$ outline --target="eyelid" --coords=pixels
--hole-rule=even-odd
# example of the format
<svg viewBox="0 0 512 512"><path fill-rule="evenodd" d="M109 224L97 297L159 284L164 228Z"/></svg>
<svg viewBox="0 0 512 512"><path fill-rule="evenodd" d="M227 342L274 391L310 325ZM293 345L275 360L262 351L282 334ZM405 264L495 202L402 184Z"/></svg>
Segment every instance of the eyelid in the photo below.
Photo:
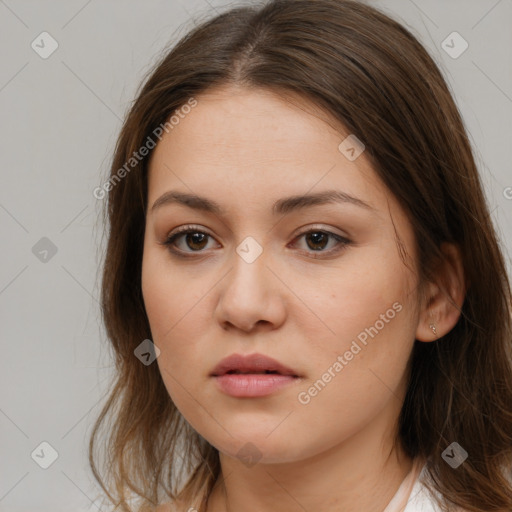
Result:
<svg viewBox="0 0 512 512"><path fill-rule="evenodd" d="M189 225L184 225L179 227L167 234L162 242L159 242L159 244L166 246L172 245L172 241L180 235L182 234L195 233L201 233L206 235L213 239L216 239L213 235L199 225L187 224Z"/></svg>
<svg viewBox="0 0 512 512"><path fill-rule="evenodd" d="M310 225L304 230L302 226L293 236L292 244L296 243L297 239L312 232L321 232L336 240L337 243L334 248L327 251L316 251L298 250L305 254L314 259L329 258L329 256L335 256L347 246L353 244L352 240L348 236L331 231L333 228L316 224ZM215 237L199 225L188 224L179 227L169 233L165 238L163 242L158 243L167 247L171 253L179 257L191 258L200 256L207 251L185 251L172 247L179 235L191 233L202 233L215 240ZM319 254L316 257L315 253Z"/></svg>
<svg viewBox="0 0 512 512"><path fill-rule="evenodd" d="M305 225L309 227L303 230L304 226L297 228L296 232L291 236L294 238L310 232L315 230L319 231L323 231L333 235L336 235L342 238L349 240L349 235L330 231L335 228L328 226L324 226L320 224L314 224L312 225ZM206 234L213 238L216 238L204 228L199 225L190 224L186 224L179 227L172 231L166 236L166 240L173 236L189 230L195 230L202 233Z"/></svg>
<svg viewBox="0 0 512 512"><path fill-rule="evenodd" d="M210 235L208 236L214 237L209 232L202 227L198 225L191 224L187 224L179 227L169 233L166 237L167 239L175 235L179 234L183 232L191 231L204 233Z"/></svg>
<svg viewBox="0 0 512 512"><path fill-rule="evenodd" d="M296 233L292 236L295 238L304 234L306 234L312 231L320 231L335 235L348 240L350 238L348 234L343 233L335 232L333 227L320 224L307 224L306 227L302 226L296 230Z"/></svg>

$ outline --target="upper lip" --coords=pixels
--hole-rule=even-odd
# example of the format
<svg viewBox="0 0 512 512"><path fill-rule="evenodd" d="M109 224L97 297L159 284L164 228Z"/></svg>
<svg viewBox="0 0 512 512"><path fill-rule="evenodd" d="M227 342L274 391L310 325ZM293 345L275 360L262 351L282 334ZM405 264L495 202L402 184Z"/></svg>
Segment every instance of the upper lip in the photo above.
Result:
<svg viewBox="0 0 512 512"><path fill-rule="evenodd" d="M262 354L255 353L249 355L233 354L221 360L212 371L210 375L215 376L223 375L231 371L236 371L244 373L263 373L266 371L274 371L284 375L298 376L296 371L282 364L278 361Z"/></svg>

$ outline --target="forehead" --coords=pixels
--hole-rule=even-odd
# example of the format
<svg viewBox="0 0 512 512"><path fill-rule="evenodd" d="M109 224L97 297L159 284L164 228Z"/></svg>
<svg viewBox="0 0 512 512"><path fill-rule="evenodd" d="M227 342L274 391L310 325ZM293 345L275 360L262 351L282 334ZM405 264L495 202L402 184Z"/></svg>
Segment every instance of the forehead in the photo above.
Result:
<svg viewBox="0 0 512 512"><path fill-rule="evenodd" d="M244 88L232 86L224 86L210 90L197 97L197 106L180 121L179 125L172 130L177 145L185 137L189 146L199 150L206 145L210 151L217 147L225 152L231 149L235 152L243 147L244 153L257 152L262 149L272 148L273 153L282 153L283 157L293 158L296 151L298 142L311 141L320 142L327 147L332 143L331 138L337 139L347 131L339 122L316 105L295 93L271 91L259 88ZM331 136L326 139L327 131ZM310 144L303 148L305 152Z"/></svg>
<svg viewBox="0 0 512 512"><path fill-rule="evenodd" d="M316 105L296 94L287 92L279 94L268 90L225 86L216 88L196 97L197 104L188 114L180 116L179 123L164 135L153 152L149 168L149 189L160 188L182 176L196 184L209 185L222 182L226 185L233 183L252 188L285 187L289 185L296 188L296 193L304 193L316 184L354 186L358 181L361 186L376 185L377 176L363 153L354 162L347 159L339 149L339 145L351 134L340 122Z"/></svg>

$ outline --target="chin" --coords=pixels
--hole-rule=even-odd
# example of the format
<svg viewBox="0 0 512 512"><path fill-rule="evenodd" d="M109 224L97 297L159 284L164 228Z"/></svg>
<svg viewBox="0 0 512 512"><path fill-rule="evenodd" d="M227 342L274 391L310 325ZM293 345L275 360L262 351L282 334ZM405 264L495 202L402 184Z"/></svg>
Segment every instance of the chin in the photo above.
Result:
<svg viewBox="0 0 512 512"><path fill-rule="evenodd" d="M235 439L230 438L217 442L208 441L220 452L226 456L240 460L246 466L250 468L257 464L272 464L296 462L306 457L304 450L304 446L300 446L300 443L286 444L285 437L290 442L290 435L278 436L273 433L269 436L267 431L248 435L247 432L237 435L237 431L229 430Z"/></svg>

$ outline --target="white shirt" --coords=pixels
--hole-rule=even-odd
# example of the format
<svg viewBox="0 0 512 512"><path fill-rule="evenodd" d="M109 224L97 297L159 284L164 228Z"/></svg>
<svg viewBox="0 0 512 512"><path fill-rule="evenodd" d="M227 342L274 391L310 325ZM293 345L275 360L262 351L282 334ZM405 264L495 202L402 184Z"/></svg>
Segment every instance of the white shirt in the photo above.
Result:
<svg viewBox="0 0 512 512"><path fill-rule="evenodd" d="M415 482L407 502L407 505L404 512L438 512L440 509L426 487L421 483L419 479L426 471L426 466L424 466L418 478Z"/></svg>
<svg viewBox="0 0 512 512"><path fill-rule="evenodd" d="M442 512L432 494L440 495L434 490L430 491L420 480L427 472L425 461L415 460L411 470L404 480L393 498L383 512Z"/></svg>

